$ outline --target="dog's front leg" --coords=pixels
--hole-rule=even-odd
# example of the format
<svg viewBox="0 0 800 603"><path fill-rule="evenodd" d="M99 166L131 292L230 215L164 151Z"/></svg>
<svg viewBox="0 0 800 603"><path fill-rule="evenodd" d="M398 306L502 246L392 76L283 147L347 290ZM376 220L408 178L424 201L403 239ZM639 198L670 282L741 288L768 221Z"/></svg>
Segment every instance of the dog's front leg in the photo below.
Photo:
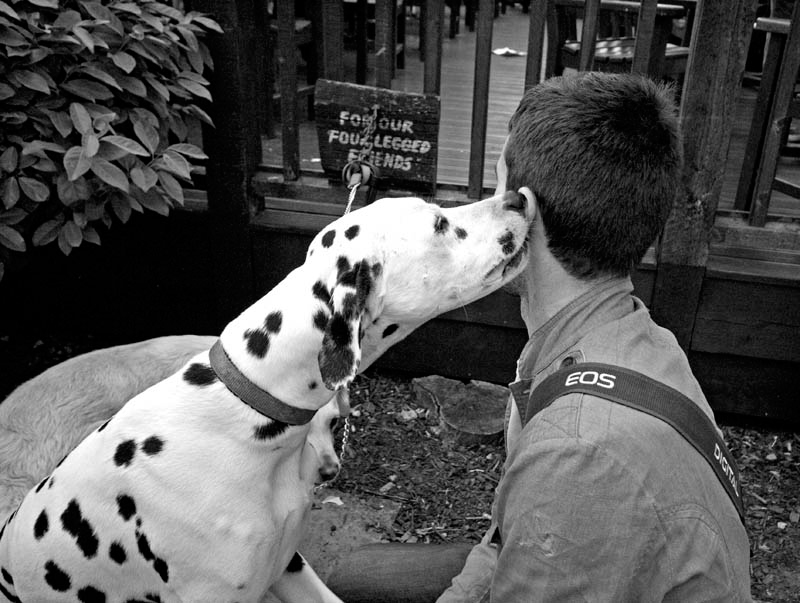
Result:
<svg viewBox="0 0 800 603"><path fill-rule="evenodd" d="M302 556L296 552L292 558L287 568L278 580L271 586L270 591L285 603L343 603L341 599L328 588Z"/></svg>

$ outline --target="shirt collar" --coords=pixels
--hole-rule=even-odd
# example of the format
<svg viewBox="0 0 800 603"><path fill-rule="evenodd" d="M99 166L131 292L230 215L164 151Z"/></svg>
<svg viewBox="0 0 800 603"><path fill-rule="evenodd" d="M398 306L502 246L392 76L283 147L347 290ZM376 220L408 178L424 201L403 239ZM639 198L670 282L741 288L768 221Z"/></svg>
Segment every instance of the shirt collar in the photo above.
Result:
<svg viewBox="0 0 800 603"><path fill-rule="evenodd" d="M576 344L589 332L596 327L619 319L634 310L633 286L630 277L607 277L596 281L592 288L570 302L533 333L523 349L517 364L518 379L531 379L547 368L555 360Z"/></svg>

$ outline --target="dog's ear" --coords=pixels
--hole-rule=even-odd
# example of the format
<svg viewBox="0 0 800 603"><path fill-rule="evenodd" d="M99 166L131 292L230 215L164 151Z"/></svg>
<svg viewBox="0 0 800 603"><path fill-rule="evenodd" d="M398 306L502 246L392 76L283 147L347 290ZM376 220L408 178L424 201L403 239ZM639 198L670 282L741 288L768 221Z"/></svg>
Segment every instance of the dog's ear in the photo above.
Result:
<svg viewBox="0 0 800 603"><path fill-rule="evenodd" d="M331 313L326 326L318 359L319 367L323 382L328 389L333 390L348 386L357 373L361 357L360 332L361 322L375 289L381 269L380 264L371 264L365 259L353 265L343 256L338 259L336 282L331 292Z"/></svg>

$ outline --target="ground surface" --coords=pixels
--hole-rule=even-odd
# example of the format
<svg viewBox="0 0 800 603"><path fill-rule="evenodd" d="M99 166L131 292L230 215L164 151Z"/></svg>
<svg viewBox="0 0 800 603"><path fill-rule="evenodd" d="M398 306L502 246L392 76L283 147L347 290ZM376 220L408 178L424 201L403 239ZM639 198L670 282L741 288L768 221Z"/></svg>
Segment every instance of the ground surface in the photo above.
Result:
<svg viewBox="0 0 800 603"><path fill-rule="evenodd" d="M504 451L500 442L471 447L446 444L441 432L437 413L414 395L410 379L371 372L358 378L351 389L352 414L342 473L332 486L350 496L374 503L382 499L393 503L394 521L382 521L373 528L382 540L407 542L477 542L489 524L491 501L503 467ZM745 496L752 562L752 593L757 601L791 602L800 600L800 434L772 429L724 425L726 439L739 465ZM73 355L115 343L84 338L79 342L50 339L38 340L0 337L0 399L18 383ZM341 443L342 424L336 432Z"/></svg>

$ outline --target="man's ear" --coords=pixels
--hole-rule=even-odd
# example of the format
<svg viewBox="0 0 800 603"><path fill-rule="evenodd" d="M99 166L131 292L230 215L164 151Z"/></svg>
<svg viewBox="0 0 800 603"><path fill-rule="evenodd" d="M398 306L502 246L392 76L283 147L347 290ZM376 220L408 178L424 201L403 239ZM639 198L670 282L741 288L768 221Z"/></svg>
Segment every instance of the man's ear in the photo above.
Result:
<svg viewBox="0 0 800 603"><path fill-rule="evenodd" d="M332 313L326 325L321 348L317 358L323 382L328 389L335 390L349 385L357 373L361 358L360 332L362 320L367 309L368 300L374 292L380 269L364 260L352 266L346 261L339 261L336 283L331 292L331 305Z"/></svg>
<svg viewBox="0 0 800 603"><path fill-rule="evenodd" d="M539 211L538 204L538 200L536 196L529 187L525 186L519 188L517 192L525 197L527 202L528 214L530 220L533 220L537 216Z"/></svg>

